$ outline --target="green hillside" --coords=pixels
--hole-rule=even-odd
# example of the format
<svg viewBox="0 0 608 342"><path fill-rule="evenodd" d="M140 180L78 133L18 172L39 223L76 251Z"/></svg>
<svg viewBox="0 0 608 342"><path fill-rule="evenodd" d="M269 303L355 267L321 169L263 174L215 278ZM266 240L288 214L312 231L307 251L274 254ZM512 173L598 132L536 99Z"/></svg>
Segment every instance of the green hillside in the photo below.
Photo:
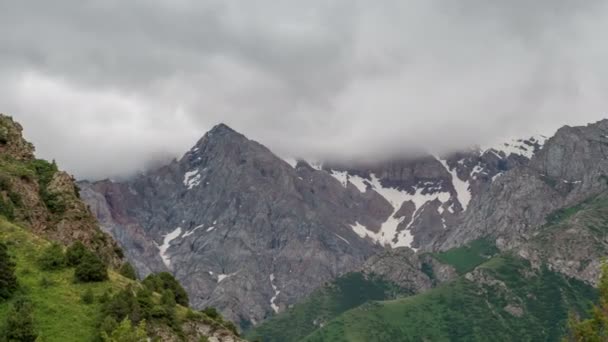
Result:
<svg viewBox="0 0 608 342"><path fill-rule="evenodd" d="M569 310L585 313L591 301L596 298L596 290L580 281L570 279L546 269L532 270L526 261L510 256L494 257L482 265L468 277L462 277L457 280L422 294L396 300L370 303L346 312L303 340L306 341L518 341L557 341L564 334Z"/></svg>
<svg viewBox="0 0 608 342"><path fill-rule="evenodd" d="M321 325L326 323L340 314L348 310L370 301L375 301L395 298L399 294L404 295L408 292L391 283L376 277L365 275L361 273L349 273L316 291L305 300L287 311L262 324L249 333L247 337L251 341L260 340L266 342L281 342L298 341L311 333Z"/></svg>
<svg viewBox="0 0 608 342"><path fill-rule="evenodd" d="M8 300L0 301L0 342L5 332L5 321L12 305L20 298L26 298L32 304L35 331L38 335L38 341L58 342L99 341L102 322L108 313L108 306L114 311L121 310L114 305L106 304L128 292L137 292L137 297L131 296L132 300L136 300L141 304L137 310L143 311L141 292L145 292L144 288L139 282L126 278L112 270L108 271L109 279L105 281L87 283L76 281L74 267L63 267L57 270L49 270L40 265L41 256L51 243L14 224L7 222L4 218L0 218L0 242L7 246L10 257L16 264L15 273L19 283L19 289ZM158 312L165 299L159 293L151 293L150 302L152 313L147 322L148 332L152 334L160 333L164 336L172 336L171 340L182 340L189 333L181 328L186 323L207 325L225 334L232 334L229 330L235 328L214 312L195 312L187 308L177 305L173 317L165 311ZM93 294L89 300L84 298ZM132 317L133 312L127 314Z"/></svg>
<svg viewBox="0 0 608 342"><path fill-rule="evenodd" d="M101 303L97 302L87 305L81 299L82 295L89 289L97 296L110 290L115 291L124 287L132 281L110 271L110 281L95 283L80 283L74 281L74 268L67 268L55 271L45 271L38 266L37 261L43 249L51 243L33 235L25 230L4 220L0 220L0 240L6 244L11 255L17 265L16 272L20 286L19 293L11 300L0 303L0 317L6 317L12 300L19 295L25 295L33 303L36 328L43 341L92 341L97 334Z"/></svg>
<svg viewBox="0 0 608 342"><path fill-rule="evenodd" d="M495 245L487 239L480 239L474 241L467 245L449 250L444 252L434 253L430 255L442 263L453 266L460 275L465 274L486 261L491 257L499 252Z"/></svg>

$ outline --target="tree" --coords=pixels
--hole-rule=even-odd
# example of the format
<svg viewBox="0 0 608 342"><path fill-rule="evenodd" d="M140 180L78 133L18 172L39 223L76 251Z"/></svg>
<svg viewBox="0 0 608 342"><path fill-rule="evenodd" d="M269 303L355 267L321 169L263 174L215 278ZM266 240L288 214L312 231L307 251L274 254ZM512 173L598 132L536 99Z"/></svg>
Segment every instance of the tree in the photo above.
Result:
<svg viewBox="0 0 608 342"><path fill-rule="evenodd" d="M66 252L66 259L68 266L75 266L79 265L84 256L88 253L90 253L83 243L79 241L77 241L68 248Z"/></svg>
<svg viewBox="0 0 608 342"><path fill-rule="evenodd" d="M602 266L602 269L599 286L599 303L594 305L590 312L590 318L582 321L578 319L575 315L571 315L569 322L570 331L569 336L564 339L564 341L580 342L593 342L608 341L608 263L604 262Z"/></svg>
<svg viewBox="0 0 608 342"><path fill-rule="evenodd" d="M76 267L75 271L75 275L76 279L82 282L97 282L104 281L108 279L108 274L107 267L97 256L90 252L87 252L82 258L80 264Z"/></svg>
<svg viewBox="0 0 608 342"><path fill-rule="evenodd" d="M34 326L33 311L32 304L25 298L17 298L11 308L6 318L5 340L11 342L34 342L38 336Z"/></svg>
<svg viewBox="0 0 608 342"><path fill-rule="evenodd" d="M44 270L59 270L65 266L65 255L62 246L56 243L54 243L44 249L40 256L38 260L39 266Z"/></svg>
<svg viewBox="0 0 608 342"><path fill-rule="evenodd" d="M134 327L129 319L125 318L118 326L118 327L109 334L104 331L103 330L101 334L103 342L143 342L147 341L146 328L145 320L141 322L138 326Z"/></svg>
<svg viewBox="0 0 608 342"><path fill-rule="evenodd" d="M119 268L119 273L125 277L133 280L137 280L137 274L135 270L131 264L127 262L126 262Z"/></svg>
<svg viewBox="0 0 608 342"><path fill-rule="evenodd" d="M185 290L181 285L170 273L166 272L161 272L161 273L149 275L142 283L145 286L152 291L162 294L164 290L171 290L174 294L176 303L186 307L188 307L189 303L189 299L187 294Z"/></svg>
<svg viewBox="0 0 608 342"><path fill-rule="evenodd" d="M18 285L17 279L15 275L15 269L16 265L8 253L7 247L4 243L0 243L0 300L4 300L10 298L17 289Z"/></svg>

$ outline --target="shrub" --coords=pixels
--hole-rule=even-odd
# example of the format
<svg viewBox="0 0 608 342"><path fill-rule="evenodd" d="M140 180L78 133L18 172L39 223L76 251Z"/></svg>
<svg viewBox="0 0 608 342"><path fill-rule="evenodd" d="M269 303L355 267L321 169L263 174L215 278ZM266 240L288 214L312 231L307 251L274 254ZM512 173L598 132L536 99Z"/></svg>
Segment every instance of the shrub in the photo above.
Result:
<svg viewBox="0 0 608 342"><path fill-rule="evenodd" d="M81 260L80 264L76 267L75 272L75 276L78 281L85 282L98 282L107 280L108 278L107 266L95 255L93 253L87 252Z"/></svg>
<svg viewBox="0 0 608 342"><path fill-rule="evenodd" d="M0 300L9 299L17 289L18 285L17 279L15 273L15 269L16 265L8 253L7 247L4 243L0 243Z"/></svg>
<svg viewBox="0 0 608 342"><path fill-rule="evenodd" d="M83 257L89 252L82 242L77 241L68 248L66 252L66 261L69 266L75 266L79 265Z"/></svg>
<svg viewBox="0 0 608 342"><path fill-rule="evenodd" d="M215 320L222 320L221 314L218 312L216 308L212 307L208 307L200 311L210 318L214 319Z"/></svg>
<svg viewBox="0 0 608 342"><path fill-rule="evenodd" d="M63 268L65 265L65 256L62 247L58 244L54 243L49 246L43 250L38 260L39 266L44 270L57 270Z"/></svg>
<svg viewBox="0 0 608 342"><path fill-rule="evenodd" d="M106 316L104 320L102 322L100 326L100 334L103 335L103 333L110 334L118 327L118 323L114 317L110 316Z"/></svg>
<svg viewBox="0 0 608 342"><path fill-rule="evenodd" d="M117 328L113 330L111 334L104 332L103 331L101 335L104 342L143 342L147 341L146 328L146 324L143 320L138 326L134 327L129 319L124 319Z"/></svg>
<svg viewBox="0 0 608 342"><path fill-rule="evenodd" d="M4 198L0 193L0 215L4 216L8 221L14 221L15 217L15 208L12 202L9 200L4 199Z"/></svg>
<svg viewBox="0 0 608 342"><path fill-rule="evenodd" d="M125 277L133 280L137 280L137 275L135 270L131 264L127 262L120 267L119 272L119 273Z"/></svg>
<svg viewBox="0 0 608 342"><path fill-rule="evenodd" d="M185 290L181 285L171 274L166 272L150 275L141 283L145 286L152 291L157 292L162 294L164 290L171 290L174 295L176 303L188 308L189 302L188 296Z"/></svg>
<svg viewBox="0 0 608 342"><path fill-rule="evenodd" d="M61 214L65 212L66 208L66 204L59 194L53 193L49 191L48 187L54 176L59 171L54 160L51 164L47 160L38 159L30 162L30 168L36 173L39 185L39 193L41 198L49 210L50 211L55 214Z"/></svg>
<svg viewBox="0 0 608 342"><path fill-rule="evenodd" d="M153 295L151 291L144 287L145 288L140 288L137 292L136 297L137 303L139 307L140 315L143 319L150 319L152 316L152 312L154 305L153 299Z"/></svg>
<svg viewBox="0 0 608 342"><path fill-rule="evenodd" d="M18 298L12 306L6 318L4 338L8 341L32 342L36 341L38 335L34 328L33 310L31 302L24 298Z"/></svg>
<svg viewBox="0 0 608 342"><path fill-rule="evenodd" d="M117 293L113 296L105 303L102 310L105 315L113 317L117 322L122 320L127 317L131 316L134 309L138 304L134 295L130 287L124 289Z"/></svg>
<svg viewBox="0 0 608 342"><path fill-rule="evenodd" d="M81 298L82 302L88 305L93 303L95 299L94 293L93 293L92 289L88 288L81 296Z"/></svg>

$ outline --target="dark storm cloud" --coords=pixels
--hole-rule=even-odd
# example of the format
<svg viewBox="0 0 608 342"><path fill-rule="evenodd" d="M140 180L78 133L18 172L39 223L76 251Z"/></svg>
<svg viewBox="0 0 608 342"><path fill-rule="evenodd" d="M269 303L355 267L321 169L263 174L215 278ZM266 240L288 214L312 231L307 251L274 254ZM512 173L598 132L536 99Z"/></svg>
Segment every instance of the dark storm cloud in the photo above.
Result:
<svg viewBox="0 0 608 342"><path fill-rule="evenodd" d="M36 143L40 156L56 159L79 177L126 176L156 161L180 155L215 123L224 122L284 155L363 158L409 152L420 147L441 150L552 130L563 124L579 124L601 118L606 108L608 81L608 47L602 40L608 26L608 7L604 1L443 0L375 1L232 1L228 0L79 1L0 1L0 108L24 123L27 137Z"/></svg>

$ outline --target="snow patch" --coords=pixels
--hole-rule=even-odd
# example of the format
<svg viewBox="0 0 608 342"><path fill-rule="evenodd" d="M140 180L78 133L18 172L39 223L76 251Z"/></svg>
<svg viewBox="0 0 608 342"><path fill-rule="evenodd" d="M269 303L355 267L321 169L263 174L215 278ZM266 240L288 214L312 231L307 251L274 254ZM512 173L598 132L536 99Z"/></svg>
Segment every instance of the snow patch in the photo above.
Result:
<svg viewBox="0 0 608 342"><path fill-rule="evenodd" d="M295 168L297 164L298 161L294 158L283 158L283 160L289 164L292 168Z"/></svg>
<svg viewBox="0 0 608 342"><path fill-rule="evenodd" d="M195 231L199 229L204 227L204 225L200 225L198 226L197 226L191 230L186 232L182 237L183 238L185 238L193 234L194 234Z"/></svg>
<svg viewBox="0 0 608 342"><path fill-rule="evenodd" d="M334 234L334 235L345 242L350 245L350 242L348 240L341 236L335 233Z"/></svg>
<svg viewBox="0 0 608 342"><path fill-rule="evenodd" d="M159 249L159 253L162 260L164 264L168 267L170 267L170 255L167 253L170 246L171 241L172 241L180 236L182 231L181 227L177 227L175 230L165 235L164 236L163 244L159 246L157 245Z"/></svg>
<svg viewBox="0 0 608 342"><path fill-rule="evenodd" d="M446 161L439 158L437 158L451 175L452 177L452 182L457 194L457 198L461 205L464 211L466 210L470 201L472 196L470 190L470 185L468 181L464 181L459 178L457 173L457 169L455 167L452 171Z"/></svg>
<svg viewBox="0 0 608 342"><path fill-rule="evenodd" d="M339 181L342 185L342 186L346 188L348 184L348 174L347 172L343 172L331 170L330 175L332 176Z"/></svg>
<svg viewBox="0 0 608 342"><path fill-rule="evenodd" d="M352 184L362 193L366 192L367 188L366 180L358 175L350 175L345 171L340 171L330 170L330 174L341 183L343 187L347 188L349 182Z"/></svg>
<svg viewBox="0 0 608 342"><path fill-rule="evenodd" d="M437 199L442 203L447 202L450 198L450 194L446 192L432 193L423 194L424 188L416 188L413 194L398 189L383 186L375 174L371 174L369 183L370 187L389 202L394 210L382 225L379 232L375 233L369 230L359 222L355 222L351 227L356 234L363 238L368 237L381 244L390 246L394 248L405 246L411 247L413 237L409 230L424 204ZM398 227L405 219L405 217L396 217L397 212L405 202L411 202L415 205L414 213L411 220L407 224L405 229L399 232Z"/></svg>
<svg viewBox="0 0 608 342"><path fill-rule="evenodd" d="M217 283L219 283L226 279L235 275L236 275L236 271L235 273L229 274L219 274L218 277Z"/></svg>
<svg viewBox="0 0 608 342"><path fill-rule="evenodd" d="M196 186L200 185L201 180L201 176L199 172L199 170L192 170L194 171L189 171L185 173L183 183L186 187L190 190Z"/></svg>
<svg viewBox="0 0 608 342"><path fill-rule="evenodd" d="M274 283L275 278L274 274L270 274L269 278L270 280L271 286L274 292L275 292L274 296L270 299L270 303L271 307L275 313L279 313L279 306L275 303L277 298L281 292Z"/></svg>
<svg viewBox="0 0 608 342"><path fill-rule="evenodd" d="M506 142L494 145L487 146L482 148L482 153L488 151L500 151L504 152L507 157L512 154L520 155L530 159L534 156L535 152L535 147L528 144L528 143L537 144L542 148L548 139L548 137L541 135L537 135L526 139L510 139Z"/></svg>
<svg viewBox="0 0 608 342"><path fill-rule="evenodd" d="M209 232L215 229L215 226L212 226L210 227L205 231Z"/></svg>

